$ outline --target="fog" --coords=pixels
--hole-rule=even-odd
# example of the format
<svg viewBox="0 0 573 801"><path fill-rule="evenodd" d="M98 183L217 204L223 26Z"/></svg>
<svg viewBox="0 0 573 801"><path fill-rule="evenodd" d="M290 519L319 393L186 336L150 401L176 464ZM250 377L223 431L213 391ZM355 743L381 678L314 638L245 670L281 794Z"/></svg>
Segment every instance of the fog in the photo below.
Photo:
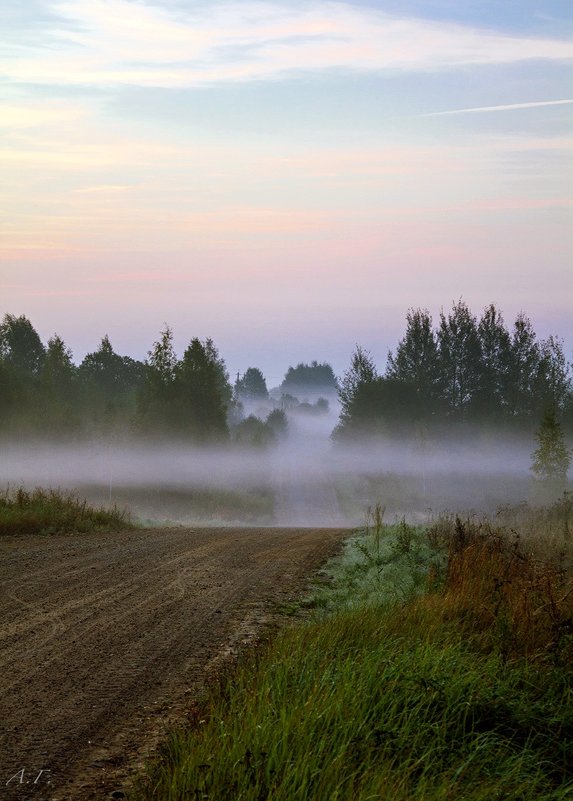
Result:
<svg viewBox="0 0 573 801"><path fill-rule="evenodd" d="M386 507L386 520L404 516L409 520L421 520L445 510L487 512L503 505L525 501L531 493L530 465L533 440L474 432L461 437L445 436L379 437L361 445L345 446L333 444L330 436L338 418L338 410L333 402L326 413L296 409L288 411L288 434L266 449L243 447L234 444L217 448L199 448L176 442L99 442L67 444L48 442L3 442L0 453L0 487L39 486L71 490L98 504L128 506L136 520L158 523L319 526L358 525L364 522L367 507L379 502ZM267 409L254 406L244 412L264 414Z"/></svg>

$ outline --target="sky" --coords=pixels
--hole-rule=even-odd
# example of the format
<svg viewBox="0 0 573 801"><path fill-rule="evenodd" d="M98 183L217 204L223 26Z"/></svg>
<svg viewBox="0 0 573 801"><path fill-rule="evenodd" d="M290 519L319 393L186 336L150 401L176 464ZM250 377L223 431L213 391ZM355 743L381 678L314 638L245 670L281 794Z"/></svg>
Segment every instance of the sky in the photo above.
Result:
<svg viewBox="0 0 573 801"><path fill-rule="evenodd" d="M2 0L0 7L0 312L28 316L44 340L57 332L72 349L77 363L108 334L117 352L143 359L166 323L173 328L179 354L193 336L212 337L232 374L258 365L271 385L279 383L289 365L314 359L330 362L339 375L346 369L356 343L369 350L381 369L403 333L408 307L428 308L435 320L461 297L477 315L492 301L500 307L509 326L523 309L541 337L554 333L564 338L567 357L573 358L573 10L570 0L375 0L357 2L246 0Z"/></svg>

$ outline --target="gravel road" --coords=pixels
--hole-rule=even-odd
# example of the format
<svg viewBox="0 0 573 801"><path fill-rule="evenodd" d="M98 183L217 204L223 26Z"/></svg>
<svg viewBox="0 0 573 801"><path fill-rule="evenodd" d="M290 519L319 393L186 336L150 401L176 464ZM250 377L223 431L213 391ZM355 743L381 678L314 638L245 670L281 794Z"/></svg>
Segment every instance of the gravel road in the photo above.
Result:
<svg viewBox="0 0 573 801"><path fill-rule="evenodd" d="M206 675L262 632L279 604L299 594L307 579L337 550L347 531L340 529L205 529L171 528L128 531L101 535L6 538L0 542L0 799L77 801L108 797L129 785L129 776L161 740L167 725L183 721L199 695Z"/></svg>

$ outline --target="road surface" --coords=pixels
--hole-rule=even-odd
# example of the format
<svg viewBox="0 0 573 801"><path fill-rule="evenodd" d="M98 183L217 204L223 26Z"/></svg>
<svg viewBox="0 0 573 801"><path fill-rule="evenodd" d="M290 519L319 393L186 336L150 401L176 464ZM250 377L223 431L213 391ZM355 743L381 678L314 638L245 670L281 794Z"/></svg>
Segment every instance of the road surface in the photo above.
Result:
<svg viewBox="0 0 573 801"><path fill-rule="evenodd" d="M206 676L246 643L257 639L280 604L300 592L309 576L337 549L347 533L344 529L205 529L169 528L128 531L101 535L5 538L0 541L0 799L75 801L107 797L129 784L129 776L162 738L166 726L183 721L200 694Z"/></svg>

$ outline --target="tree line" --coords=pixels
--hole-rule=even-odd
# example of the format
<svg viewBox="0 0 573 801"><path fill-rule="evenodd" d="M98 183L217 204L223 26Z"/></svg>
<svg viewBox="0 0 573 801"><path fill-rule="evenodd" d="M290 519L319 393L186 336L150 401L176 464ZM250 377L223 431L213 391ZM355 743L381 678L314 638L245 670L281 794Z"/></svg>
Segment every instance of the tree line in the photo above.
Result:
<svg viewBox="0 0 573 801"><path fill-rule="evenodd" d="M132 434L184 437L200 442L228 439L228 418L232 397L232 391L225 365L211 339L203 341L193 338L179 360L175 354L172 331L167 325L143 362L116 353L107 335L103 337L97 350L87 354L78 367L73 363L71 351L57 334L51 337L45 347L30 321L25 317L6 314L0 327L0 431L4 434L48 434L60 436Z"/></svg>
<svg viewBox="0 0 573 801"><path fill-rule="evenodd" d="M461 299L453 305L449 314L442 311L436 327L427 309L409 309L406 319L406 331L394 352L389 351L385 373L380 375L371 357L362 347L357 347L340 387L341 417L333 436L339 440L370 435L374 432L401 431L416 424L428 427L452 422L507 427L531 430L548 410L573 430L573 399L570 366L565 356L562 342L556 335L539 340L528 317L520 312L511 328L507 327L500 311L491 303L478 319Z"/></svg>
<svg viewBox="0 0 573 801"><path fill-rule="evenodd" d="M342 411L333 437L339 441L377 433L396 433L460 423L511 427L531 432L549 410L573 434L573 396L571 374L561 340L554 335L540 341L527 316L521 312L509 329L496 305L490 304L478 319L460 299L447 315L443 310L435 327L427 309L409 309L405 333L394 352L389 352L384 374L380 374L369 353L357 346L348 369L339 383L330 365L316 362L289 367L276 398L271 400L262 371L252 366L231 385L225 363L211 339L192 338L180 359L175 353L172 330L166 325L143 362L115 353L108 336L76 366L71 351L57 333L45 345L27 317L6 314L0 326L0 435L11 436L47 434L62 437L113 435L162 436L205 442L227 441L232 430L240 432L236 439L254 437L255 422L242 427L244 407L260 401L289 410L300 392L332 394L338 391ZM275 435L284 429L284 419L272 418ZM256 437L263 440L272 434L260 430Z"/></svg>
<svg viewBox="0 0 573 801"><path fill-rule="evenodd" d="M281 396L292 402L297 400L285 394L287 390L320 385L333 392L338 388L331 366L315 362L290 367L280 388L277 400L270 399L264 376L258 368L251 367L231 386L225 363L211 339L192 338L180 359L175 352L171 327L166 326L152 346L144 362L116 354L107 335L103 337L98 348L86 355L79 365L74 364L71 350L57 333L44 344L28 317L6 314L0 326L0 436L48 435L56 437L136 436L180 439L200 443L226 442L232 437L239 444L265 447L285 435L287 426ZM263 420L251 415L245 419L244 409L254 402L265 402L267 407L261 409Z"/></svg>

